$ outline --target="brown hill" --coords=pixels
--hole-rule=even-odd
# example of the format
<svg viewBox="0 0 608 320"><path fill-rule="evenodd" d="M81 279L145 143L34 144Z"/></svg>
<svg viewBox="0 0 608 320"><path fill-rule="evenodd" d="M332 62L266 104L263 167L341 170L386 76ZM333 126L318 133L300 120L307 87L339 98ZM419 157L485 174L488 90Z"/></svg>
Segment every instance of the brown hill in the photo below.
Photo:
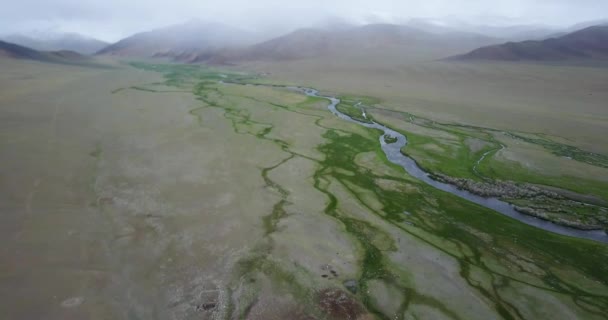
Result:
<svg viewBox="0 0 608 320"><path fill-rule="evenodd" d="M474 50L466 54L449 58L457 60L493 60L516 61L548 61L608 59L608 26L594 26L565 35L560 37L539 41L509 42L504 44L484 47Z"/></svg>
<svg viewBox="0 0 608 320"><path fill-rule="evenodd" d="M26 60L30 60L42 62L77 66L96 67L107 68L111 66L103 64L90 56L85 56L75 52L66 50L58 51L39 51L26 47L7 42L0 41L0 58L4 58Z"/></svg>
<svg viewBox="0 0 608 320"><path fill-rule="evenodd" d="M180 52L169 52L163 55L184 62L202 62L216 64L228 64L246 61L269 61L294 60L326 56L333 56L357 54L373 56L377 53L390 51L408 58L423 60L430 60L439 58L447 54L461 52L465 50L497 42L495 39L467 33L432 34L415 28L405 26L385 24L375 24L336 30L310 29L300 29L283 36L250 46L238 49L222 49Z"/></svg>
<svg viewBox="0 0 608 320"><path fill-rule="evenodd" d="M97 54L104 55L150 57L160 55L169 52L178 52L180 53L192 51L208 50L230 46L251 44L254 38L253 36L244 31L219 24L205 23L198 20L193 20L186 23L136 34L104 48L97 52Z"/></svg>

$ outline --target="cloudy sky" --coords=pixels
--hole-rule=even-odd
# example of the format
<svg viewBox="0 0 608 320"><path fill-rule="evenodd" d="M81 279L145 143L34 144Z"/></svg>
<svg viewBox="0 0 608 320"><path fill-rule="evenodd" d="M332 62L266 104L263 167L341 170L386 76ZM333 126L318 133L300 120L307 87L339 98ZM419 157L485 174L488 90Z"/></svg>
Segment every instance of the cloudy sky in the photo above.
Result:
<svg viewBox="0 0 608 320"><path fill-rule="evenodd" d="M4 2L0 14L0 34L39 31L77 32L110 41L114 41L127 35L152 28L185 21L195 18L213 22L221 22L246 29L269 30L287 30L292 28L326 23L329 18L340 17L350 22L402 22L412 18L434 18L446 21L461 21L472 23L497 25L514 24L542 24L554 26L565 26L584 21L608 18L608 0L394 0L317 0L299 1L277 0L105 0L18 0Z"/></svg>

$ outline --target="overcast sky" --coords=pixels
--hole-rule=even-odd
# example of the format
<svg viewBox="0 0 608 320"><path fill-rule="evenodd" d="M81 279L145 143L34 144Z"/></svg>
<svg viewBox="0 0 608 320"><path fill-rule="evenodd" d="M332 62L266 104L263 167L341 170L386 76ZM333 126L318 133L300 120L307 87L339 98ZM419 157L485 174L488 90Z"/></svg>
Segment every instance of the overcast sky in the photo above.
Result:
<svg viewBox="0 0 608 320"><path fill-rule="evenodd" d="M64 32L76 32L96 37L108 41L114 41L134 33L152 28L185 21L195 18L213 22L222 22L245 29L274 30L316 25L324 22L330 17L341 17L352 22L403 22L410 18L435 18L485 24L543 24L555 26L565 26L584 21L608 18L608 0L317 0L299 1L277 0L129 0L8 0L3 3L0 12L0 34L50 30Z"/></svg>

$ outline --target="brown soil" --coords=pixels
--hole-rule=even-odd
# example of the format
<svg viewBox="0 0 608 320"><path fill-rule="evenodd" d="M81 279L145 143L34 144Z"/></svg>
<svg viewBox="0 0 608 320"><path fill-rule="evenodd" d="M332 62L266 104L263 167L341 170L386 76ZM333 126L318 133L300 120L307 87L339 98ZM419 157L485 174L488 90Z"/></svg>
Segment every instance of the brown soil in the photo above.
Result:
<svg viewBox="0 0 608 320"><path fill-rule="evenodd" d="M339 289L333 289L324 289L318 293L319 304L321 309L333 319L357 319L364 314L364 310L362 306L345 292Z"/></svg>

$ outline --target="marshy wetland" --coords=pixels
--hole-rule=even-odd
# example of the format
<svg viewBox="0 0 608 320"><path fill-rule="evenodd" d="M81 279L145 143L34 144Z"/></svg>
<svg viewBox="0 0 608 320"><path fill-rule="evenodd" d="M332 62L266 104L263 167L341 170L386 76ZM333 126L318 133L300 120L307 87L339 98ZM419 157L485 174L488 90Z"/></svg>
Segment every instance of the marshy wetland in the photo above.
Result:
<svg viewBox="0 0 608 320"><path fill-rule="evenodd" d="M604 243L560 235L528 225L424 183L388 159L381 146L397 142L379 130L343 120L328 110L329 100L282 87L285 83L248 73L189 65L136 62L109 70L82 70L75 67L31 65L14 67L12 76L21 78L22 92L2 96L2 164L3 248L1 252L0 313L13 318L220 319L607 319L608 303L608 247ZM498 197L519 207L537 211L544 219L578 228L603 229L608 225L606 182L606 155L587 151L557 137L432 120L427 117L382 106L380 98L333 93L341 99L336 109L360 121L375 121L405 135L409 143L401 150L437 180L447 181L474 193ZM53 78L60 72L64 76L42 88L30 76ZM564 168L559 175L540 170L539 162ZM37 87L34 95L26 86Z"/></svg>

